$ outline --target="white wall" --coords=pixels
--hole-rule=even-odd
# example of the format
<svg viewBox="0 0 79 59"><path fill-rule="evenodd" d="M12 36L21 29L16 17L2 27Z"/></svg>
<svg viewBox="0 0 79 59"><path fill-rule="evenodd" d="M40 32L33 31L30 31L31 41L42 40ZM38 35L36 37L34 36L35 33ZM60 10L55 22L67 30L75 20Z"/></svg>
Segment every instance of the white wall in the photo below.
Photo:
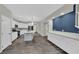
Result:
<svg viewBox="0 0 79 59"><path fill-rule="evenodd" d="M0 7L0 17L3 16L1 15L8 17L11 21L11 18L12 14L10 10L8 10L5 6L1 4ZM1 21L2 23L1 17L0 19L0 49L1 49ZM1 50L0 50L0 51L1 51Z"/></svg>
<svg viewBox="0 0 79 59"><path fill-rule="evenodd" d="M46 31L45 32L46 36L48 36L49 28L49 23L50 22L46 23L45 28L46 26Z"/></svg>
<svg viewBox="0 0 79 59"><path fill-rule="evenodd" d="M1 48L2 50L9 46L9 44L10 46L12 42L11 38L11 34L12 30L11 27L11 23L10 18L7 17L3 15L1 17L2 22L1 20L1 29L0 27L1 31Z"/></svg>
<svg viewBox="0 0 79 59"><path fill-rule="evenodd" d="M0 30L0 49L1 49L1 28ZM1 27L1 21L0 22L0 29ZM1 20L1 16L0 19ZM1 51L1 50L0 50L0 51Z"/></svg>
<svg viewBox="0 0 79 59"><path fill-rule="evenodd" d="M48 23L42 22L42 21L38 23L37 22L37 27L36 28L37 32L43 36L47 36L46 33L47 35L48 27Z"/></svg>
<svg viewBox="0 0 79 59"><path fill-rule="evenodd" d="M8 16L6 17L11 17L12 16L12 12L3 5L1 3L0 8L0 14L3 15Z"/></svg>
<svg viewBox="0 0 79 59"><path fill-rule="evenodd" d="M36 24L36 30L40 35L41 33L41 24L42 23L38 22Z"/></svg>

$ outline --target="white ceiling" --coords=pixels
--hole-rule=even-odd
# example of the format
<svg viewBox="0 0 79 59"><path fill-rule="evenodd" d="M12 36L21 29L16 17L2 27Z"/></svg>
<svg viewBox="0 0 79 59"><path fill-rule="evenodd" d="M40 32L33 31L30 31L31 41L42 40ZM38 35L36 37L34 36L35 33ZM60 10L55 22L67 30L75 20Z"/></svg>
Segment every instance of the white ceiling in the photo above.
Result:
<svg viewBox="0 0 79 59"><path fill-rule="evenodd" d="M37 21L42 20L49 15L64 5L62 4L6 4L5 6L12 11L13 15L19 20L24 21Z"/></svg>

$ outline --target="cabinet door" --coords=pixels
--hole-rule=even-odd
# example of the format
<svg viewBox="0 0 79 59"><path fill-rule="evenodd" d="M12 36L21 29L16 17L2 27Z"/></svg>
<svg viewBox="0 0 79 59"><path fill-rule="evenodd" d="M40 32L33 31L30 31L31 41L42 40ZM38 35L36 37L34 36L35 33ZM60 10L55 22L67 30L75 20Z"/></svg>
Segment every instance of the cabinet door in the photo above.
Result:
<svg viewBox="0 0 79 59"><path fill-rule="evenodd" d="M12 35L12 40L13 42L16 38L17 40L17 32L13 32Z"/></svg>
<svg viewBox="0 0 79 59"><path fill-rule="evenodd" d="M2 50L9 46L11 43L11 30L10 23L10 19L6 18L8 17L4 17L2 18L1 27L1 44L2 48L1 46Z"/></svg>

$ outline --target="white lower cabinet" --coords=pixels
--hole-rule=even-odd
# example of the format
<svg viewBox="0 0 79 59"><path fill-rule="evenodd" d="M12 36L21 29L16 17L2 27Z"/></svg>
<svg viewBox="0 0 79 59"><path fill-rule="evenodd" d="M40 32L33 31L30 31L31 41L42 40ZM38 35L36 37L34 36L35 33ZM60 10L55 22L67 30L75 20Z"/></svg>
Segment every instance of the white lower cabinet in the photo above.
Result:
<svg viewBox="0 0 79 59"><path fill-rule="evenodd" d="M13 42L16 38L17 40L17 32L12 32L12 40Z"/></svg>
<svg viewBox="0 0 79 59"><path fill-rule="evenodd" d="M60 47L60 48L68 53L73 54L79 54L79 41L76 39L71 38L59 35L55 34L49 34L48 36L48 40L53 43L57 46Z"/></svg>
<svg viewBox="0 0 79 59"><path fill-rule="evenodd" d="M33 33L25 33L24 36L24 41L32 41L33 39Z"/></svg>

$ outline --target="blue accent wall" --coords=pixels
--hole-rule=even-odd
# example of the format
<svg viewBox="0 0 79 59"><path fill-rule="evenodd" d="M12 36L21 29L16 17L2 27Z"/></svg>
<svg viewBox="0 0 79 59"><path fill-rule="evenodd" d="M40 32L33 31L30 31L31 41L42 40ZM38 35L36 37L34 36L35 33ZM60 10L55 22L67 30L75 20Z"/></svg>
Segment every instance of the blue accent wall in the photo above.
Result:
<svg viewBox="0 0 79 59"><path fill-rule="evenodd" d="M75 26L75 10L73 10L73 11L62 16L56 17L58 18L53 19L53 30L60 31L64 30L64 32L71 32L78 33L79 29L78 30Z"/></svg>
<svg viewBox="0 0 79 59"><path fill-rule="evenodd" d="M53 20L53 30L62 31L62 22L61 18L63 17L58 17L54 19Z"/></svg>

